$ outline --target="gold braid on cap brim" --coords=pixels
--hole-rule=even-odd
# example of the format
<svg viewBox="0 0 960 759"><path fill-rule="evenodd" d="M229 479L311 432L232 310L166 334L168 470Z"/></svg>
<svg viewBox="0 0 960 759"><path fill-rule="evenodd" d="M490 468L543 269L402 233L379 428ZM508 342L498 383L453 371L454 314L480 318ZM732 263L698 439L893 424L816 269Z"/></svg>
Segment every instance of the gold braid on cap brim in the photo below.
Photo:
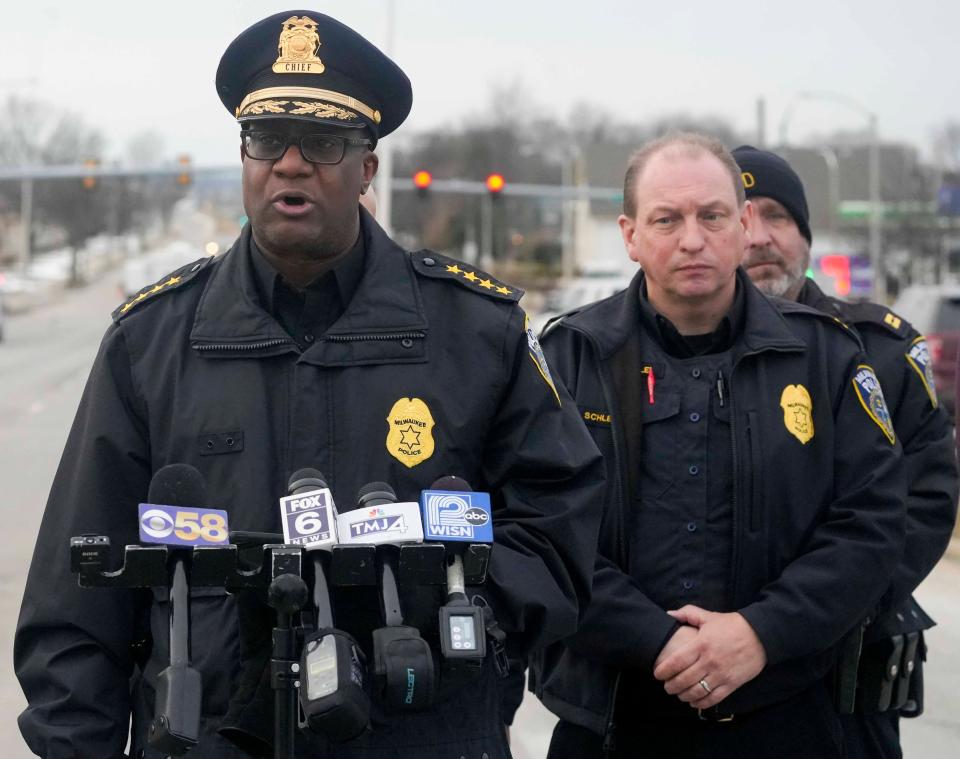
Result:
<svg viewBox="0 0 960 759"><path fill-rule="evenodd" d="M246 115L259 115L265 112L271 113L303 115L312 114L320 118L334 117L343 120L351 120L357 118L360 113L378 125L381 120L381 113L351 96L329 90L306 87L273 87L250 92L243 100L236 110L236 118ZM295 102L306 98L339 104L358 113L353 113L347 110L331 105Z"/></svg>

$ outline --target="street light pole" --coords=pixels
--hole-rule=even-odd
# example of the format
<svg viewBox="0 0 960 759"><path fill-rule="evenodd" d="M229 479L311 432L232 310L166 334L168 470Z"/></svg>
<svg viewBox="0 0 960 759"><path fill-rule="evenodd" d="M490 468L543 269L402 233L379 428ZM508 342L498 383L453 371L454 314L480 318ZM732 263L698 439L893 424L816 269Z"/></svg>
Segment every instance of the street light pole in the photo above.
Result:
<svg viewBox="0 0 960 759"><path fill-rule="evenodd" d="M787 126L795 104L798 99L814 100L824 100L842 104L867 117L868 121L869 150L868 171L868 191L870 210L868 226L868 251L873 275L872 290L872 299L877 302L883 302L886 296L886 276L881 254L882 238L882 210L880 192L880 142L877 115L849 96L831 92L798 92L790 102L785 110L780 123L781 144L786 145Z"/></svg>
<svg viewBox="0 0 960 759"><path fill-rule="evenodd" d="M379 167L377 180L378 198L378 221L388 235L392 235L392 210L393 156L392 145L389 140L377 146L377 155L379 159ZM385 50L388 57L392 57L394 53L395 23L395 0L388 0L386 15L387 28Z"/></svg>
<svg viewBox="0 0 960 759"><path fill-rule="evenodd" d="M869 118L870 143L869 150L869 192L870 208L869 231L869 245L871 265L874 273L873 288L873 300L880 303L884 303L886 296L886 275L881 256L881 235L882 213L880 193L880 147L876 114L870 113Z"/></svg>

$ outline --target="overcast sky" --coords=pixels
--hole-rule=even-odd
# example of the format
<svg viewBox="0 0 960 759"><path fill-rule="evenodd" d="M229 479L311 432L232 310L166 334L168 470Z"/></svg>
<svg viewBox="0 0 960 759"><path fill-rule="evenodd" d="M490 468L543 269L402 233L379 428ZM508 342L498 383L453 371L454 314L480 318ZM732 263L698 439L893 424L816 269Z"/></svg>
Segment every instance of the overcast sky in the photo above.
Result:
<svg viewBox="0 0 960 759"><path fill-rule="evenodd" d="M724 117L743 131L756 130L756 99L766 97L768 139L775 140L784 111L790 109L789 136L800 140L815 131L861 128L866 117L840 104L794 99L799 91L830 91L852 99L878 115L881 137L913 143L928 152L933 131L949 119L960 120L960 4L951 0L819 0L747 3L649 0L484 0L395 0L394 58L414 82L414 108L401 133L459 123L482 110L495 86L520 81L531 95L530 106L565 119L576 107L591 104L621 120L642 120L677 112ZM167 154L189 152L200 165L225 164L238 160L237 126L216 97L213 80L218 61L227 44L248 25L271 13L291 9L288 4L255 0L172 0L150 3L110 0L7 2L0 17L0 103L12 94L31 97L76 113L109 136L108 155L123 155L130 137L147 129L162 132ZM316 10L340 19L383 48L387 43L386 0L333 0L316 5Z"/></svg>

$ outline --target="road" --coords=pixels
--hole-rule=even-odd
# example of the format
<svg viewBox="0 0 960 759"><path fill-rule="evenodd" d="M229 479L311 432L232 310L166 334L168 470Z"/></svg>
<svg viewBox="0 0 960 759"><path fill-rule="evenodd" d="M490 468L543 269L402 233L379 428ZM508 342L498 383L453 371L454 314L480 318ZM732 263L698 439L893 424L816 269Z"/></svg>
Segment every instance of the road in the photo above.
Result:
<svg viewBox="0 0 960 759"><path fill-rule="evenodd" d="M30 756L19 734L15 720L25 703L12 671L12 640L25 578L46 497L88 371L110 313L119 301L117 273L87 288L67 293L60 301L33 312L8 318L6 341L0 345L0 480L8 547L0 556L0 642L4 653L0 662L0 707L7 718L0 721L0 749L5 759L22 759ZM920 720L903 720L904 755L921 759L953 759L960 745L960 619L960 547L951 557L944 560L917 593L923 605L941 624L928 634L929 662L926 670L927 712ZM554 719L532 696L526 697L511 734L515 759L541 759L545 754Z"/></svg>

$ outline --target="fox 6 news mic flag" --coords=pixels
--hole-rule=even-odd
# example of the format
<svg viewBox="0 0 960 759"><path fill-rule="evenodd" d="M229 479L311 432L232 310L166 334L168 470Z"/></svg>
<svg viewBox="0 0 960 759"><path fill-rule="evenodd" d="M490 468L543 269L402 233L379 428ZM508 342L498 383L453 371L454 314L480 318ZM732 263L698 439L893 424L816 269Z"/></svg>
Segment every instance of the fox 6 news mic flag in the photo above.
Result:
<svg viewBox="0 0 960 759"><path fill-rule="evenodd" d="M338 542L336 525L337 513L332 495L321 473L313 469L301 469L291 477L288 488L289 495L280 499L281 521L285 544L300 545L307 550L327 548Z"/></svg>

